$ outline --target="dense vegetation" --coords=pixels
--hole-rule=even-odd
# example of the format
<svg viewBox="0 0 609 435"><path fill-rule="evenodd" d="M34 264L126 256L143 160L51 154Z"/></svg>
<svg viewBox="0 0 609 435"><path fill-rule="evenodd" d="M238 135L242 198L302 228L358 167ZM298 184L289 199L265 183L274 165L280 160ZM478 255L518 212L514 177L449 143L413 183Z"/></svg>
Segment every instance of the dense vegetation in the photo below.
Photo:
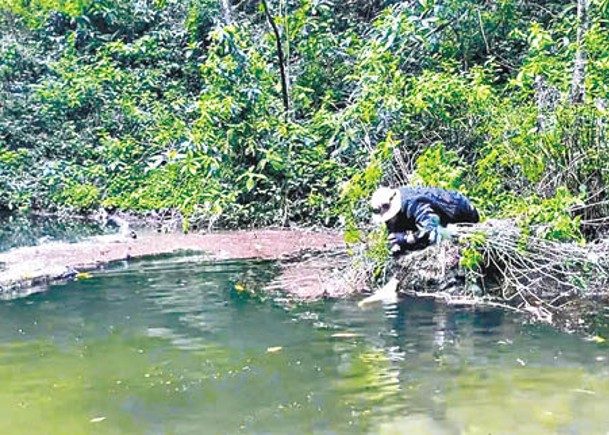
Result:
<svg viewBox="0 0 609 435"><path fill-rule="evenodd" d="M348 225L350 238L360 237L357 230L367 218L364 200L379 183L411 182L457 188L469 194L488 216L518 216L523 224L540 223L544 236L555 239L579 239L603 229L609 162L606 134L609 88L609 17L607 1L515 0L484 1L478 0L272 0L0 0L0 209L90 212L101 207L133 211L178 210L191 224L262 225L298 222Z"/></svg>

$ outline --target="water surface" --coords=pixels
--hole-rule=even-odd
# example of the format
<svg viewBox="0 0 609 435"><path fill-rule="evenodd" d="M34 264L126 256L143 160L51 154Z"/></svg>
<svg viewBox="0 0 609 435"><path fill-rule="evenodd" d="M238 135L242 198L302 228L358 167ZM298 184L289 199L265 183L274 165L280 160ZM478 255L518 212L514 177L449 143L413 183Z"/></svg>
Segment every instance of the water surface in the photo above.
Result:
<svg viewBox="0 0 609 435"><path fill-rule="evenodd" d="M606 433L609 428L609 349L605 344L592 342L539 325L523 325L522 319L505 311L456 309L429 301L405 299L398 306L360 310L352 300L299 305L277 295L266 296L258 290L277 273L269 262L206 262L194 255L151 259L117 265L88 279L50 288L47 292L0 303L0 433L44 433L48 434L109 433L380 433L496 434L501 433Z"/></svg>

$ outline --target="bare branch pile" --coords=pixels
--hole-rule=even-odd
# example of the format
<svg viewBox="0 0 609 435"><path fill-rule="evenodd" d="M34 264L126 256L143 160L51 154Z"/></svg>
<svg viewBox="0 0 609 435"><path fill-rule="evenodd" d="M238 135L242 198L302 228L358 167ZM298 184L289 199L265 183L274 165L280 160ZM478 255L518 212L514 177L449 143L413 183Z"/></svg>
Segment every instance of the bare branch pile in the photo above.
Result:
<svg viewBox="0 0 609 435"><path fill-rule="evenodd" d="M508 221L491 220L477 226L461 229L460 233L466 237L478 235L475 249L482 254L483 262L477 277L483 288L487 293L526 311L537 311L541 315L549 315L560 310L577 299L609 296L609 243L605 241L585 245L552 241L533 235L524 236L514 222Z"/></svg>

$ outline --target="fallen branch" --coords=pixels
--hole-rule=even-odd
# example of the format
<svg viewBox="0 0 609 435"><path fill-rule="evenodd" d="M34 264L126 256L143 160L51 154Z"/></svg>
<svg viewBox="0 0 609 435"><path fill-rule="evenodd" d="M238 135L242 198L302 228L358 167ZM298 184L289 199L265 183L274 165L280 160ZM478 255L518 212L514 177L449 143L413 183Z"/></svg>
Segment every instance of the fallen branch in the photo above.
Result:
<svg viewBox="0 0 609 435"><path fill-rule="evenodd" d="M609 296L608 282L609 276L609 244L605 243L582 244L551 241L535 236L523 236L518 228L513 222L492 220L478 226L461 229L460 233L465 240L472 235L480 235L475 248L482 256L484 262L480 267L480 272L487 277L491 276L497 284L488 291L490 295L510 302L520 308L530 310L533 306L547 314L558 311L572 298L584 298L601 294Z"/></svg>
<svg viewBox="0 0 609 435"><path fill-rule="evenodd" d="M389 268L399 281L398 292L407 295L440 299L448 304L493 306L531 315L538 320L552 322L557 315L573 309L580 303L609 297L609 241L584 245L547 240L536 235L524 235L513 221L503 220L490 220L481 224L457 227L458 239L446 240L437 245L402 256ZM362 255L352 261L349 279L356 277L360 288L372 288L372 263L365 261L366 256ZM465 249L475 249L482 259L476 268L468 269L461 265ZM388 282L388 278L379 280L381 284Z"/></svg>

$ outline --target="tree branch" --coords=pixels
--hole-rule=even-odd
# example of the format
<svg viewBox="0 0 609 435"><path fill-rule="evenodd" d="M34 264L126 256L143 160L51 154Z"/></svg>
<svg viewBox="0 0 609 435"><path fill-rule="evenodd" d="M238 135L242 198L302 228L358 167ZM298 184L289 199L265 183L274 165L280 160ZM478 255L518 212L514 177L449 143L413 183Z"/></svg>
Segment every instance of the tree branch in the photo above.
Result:
<svg viewBox="0 0 609 435"><path fill-rule="evenodd" d="M224 22L225 25L230 25L232 22L232 15L231 4L230 0L220 0L220 5L222 10Z"/></svg>
<svg viewBox="0 0 609 435"><path fill-rule="evenodd" d="M589 26L589 16L588 9L590 4L590 0L577 0L577 16L578 20L577 39L577 49L575 57L571 92L570 99L572 104L577 105L584 102L585 94L585 72L587 57L585 42L585 36Z"/></svg>

